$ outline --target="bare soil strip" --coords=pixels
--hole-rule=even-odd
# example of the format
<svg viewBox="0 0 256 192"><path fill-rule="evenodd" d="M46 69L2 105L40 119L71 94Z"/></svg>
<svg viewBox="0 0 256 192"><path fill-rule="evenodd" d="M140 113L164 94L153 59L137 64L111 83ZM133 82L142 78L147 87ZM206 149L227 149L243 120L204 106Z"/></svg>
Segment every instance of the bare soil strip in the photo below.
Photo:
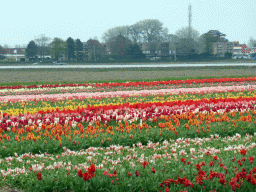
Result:
<svg viewBox="0 0 256 192"><path fill-rule="evenodd" d="M209 76L217 77L222 76L238 76L245 75L256 76L256 67L242 67L240 68L229 68L215 69L211 68L191 69L171 69L169 68L164 70L162 69L158 71L155 68L155 71L138 71L138 69L124 69L103 71L94 69L89 70L87 69L33 69L25 70L21 69L17 70L0 70L0 83L23 82L61 82L65 81L72 82L102 81L115 80L132 80L151 79L155 79L174 77L195 77L202 76L200 77Z"/></svg>

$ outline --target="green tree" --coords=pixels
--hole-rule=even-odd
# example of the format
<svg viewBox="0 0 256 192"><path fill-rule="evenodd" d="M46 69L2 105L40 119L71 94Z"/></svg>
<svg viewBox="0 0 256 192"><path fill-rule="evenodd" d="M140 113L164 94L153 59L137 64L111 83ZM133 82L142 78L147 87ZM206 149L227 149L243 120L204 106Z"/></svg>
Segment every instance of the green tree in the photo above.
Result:
<svg viewBox="0 0 256 192"><path fill-rule="evenodd" d="M227 59L231 59L232 57L232 53L228 52L225 53L225 58Z"/></svg>
<svg viewBox="0 0 256 192"><path fill-rule="evenodd" d="M145 53L144 55L140 47L136 42L134 45L130 44L130 45L127 52L128 58L134 59L136 60L143 59L147 58L146 57Z"/></svg>
<svg viewBox="0 0 256 192"><path fill-rule="evenodd" d="M130 46L131 42L131 41L124 37L121 34L116 37L112 38L107 42L107 46L108 46L111 53L115 59L124 59L127 55L128 47Z"/></svg>
<svg viewBox="0 0 256 192"><path fill-rule="evenodd" d="M74 59L75 57L75 50L76 44L74 40L70 37L66 40L68 51L67 49L67 53L68 61L70 61L70 59Z"/></svg>
<svg viewBox="0 0 256 192"><path fill-rule="evenodd" d="M202 35L204 43L204 53L213 54L214 52L214 47L213 45L215 41L215 37L213 35L206 33Z"/></svg>
<svg viewBox="0 0 256 192"><path fill-rule="evenodd" d="M59 38L54 38L54 39L50 44L50 54L53 59L58 60L58 59L63 57L67 50L67 43L61 39Z"/></svg>
<svg viewBox="0 0 256 192"><path fill-rule="evenodd" d="M103 58L106 54L106 49L103 44L101 44L98 40L94 39L89 39L87 42L87 46L88 50L92 56L92 58L91 56L92 60L96 60L94 59L98 58L100 59ZM95 56L96 58L94 58L94 54Z"/></svg>
<svg viewBox="0 0 256 192"><path fill-rule="evenodd" d="M25 56L28 58L32 58L30 57L35 58L36 58L37 52L38 52L38 48L34 41L30 41L26 49L25 50Z"/></svg>
<svg viewBox="0 0 256 192"><path fill-rule="evenodd" d="M184 27L176 31L175 36L179 39L176 39L176 51L177 55L184 56L186 56L197 53L199 52L198 47L199 32L196 30L192 28L191 29L188 27Z"/></svg>
<svg viewBox="0 0 256 192"><path fill-rule="evenodd" d="M76 57L77 62L79 59L79 61L82 60L83 56L82 58L83 54L82 56L83 47L83 43L79 40L81 39L76 39L75 43L76 47L75 45Z"/></svg>
<svg viewBox="0 0 256 192"><path fill-rule="evenodd" d="M5 55L7 51L1 46L0 47L0 60L5 59L4 53Z"/></svg>
<svg viewBox="0 0 256 192"><path fill-rule="evenodd" d="M197 53L197 48L196 50L197 46L195 45L197 45L195 41L193 40L195 39L189 38L181 38L181 40L180 38L176 44L176 54L181 56L183 56L181 57L186 56Z"/></svg>

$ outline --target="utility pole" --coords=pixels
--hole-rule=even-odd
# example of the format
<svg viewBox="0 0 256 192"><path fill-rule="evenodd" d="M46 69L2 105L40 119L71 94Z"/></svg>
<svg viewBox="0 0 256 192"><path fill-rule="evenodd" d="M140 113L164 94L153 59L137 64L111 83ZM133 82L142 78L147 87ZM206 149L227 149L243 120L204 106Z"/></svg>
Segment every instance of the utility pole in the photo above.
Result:
<svg viewBox="0 0 256 192"><path fill-rule="evenodd" d="M154 47L155 55L155 61L156 59L156 43L154 43Z"/></svg>
<svg viewBox="0 0 256 192"><path fill-rule="evenodd" d="M95 46L93 46L94 48L94 56L96 62L95 51Z"/></svg>
<svg viewBox="0 0 256 192"><path fill-rule="evenodd" d="M174 55L175 59L175 63L176 61L176 45L174 45L175 47L175 53Z"/></svg>

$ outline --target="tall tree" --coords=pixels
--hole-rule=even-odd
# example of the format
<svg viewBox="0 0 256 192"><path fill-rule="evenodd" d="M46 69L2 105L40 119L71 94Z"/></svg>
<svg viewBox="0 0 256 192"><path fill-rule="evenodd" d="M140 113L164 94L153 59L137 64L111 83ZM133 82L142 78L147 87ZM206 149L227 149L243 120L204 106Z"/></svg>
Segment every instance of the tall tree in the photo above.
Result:
<svg viewBox="0 0 256 192"><path fill-rule="evenodd" d="M76 44L74 40L70 37L66 40L68 51L67 49L67 54L68 60L69 62L71 58L73 60L75 57L75 52Z"/></svg>
<svg viewBox="0 0 256 192"><path fill-rule="evenodd" d="M169 43L170 47L170 50L175 51L177 42L178 42L178 38L179 39L176 35L172 34L167 34L169 35L166 35L164 43L165 42L169 42L170 44Z"/></svg>
<svg viewBox="0 0 256 192"><path fill-rule="evenodd" d="M161 49L161 45L160 42L166 41L166 37L168 34L168 30L167 28L163 28L163 23L156 19L145 19L147 20L142 20L134 24L135 28L136 30L137 28L137 33L135 33L135 37L138 39L148 43L148 45L153 52L159 51Z"/></svg>
<svg viewBox="0 0 256 192"><path fill-rule="evenodd" d="M198 44L197 49L199 54L201 54L205 52L206 45L205 44L205 40L203 35L199 36L197 43Z"/></svg>
<svg viewBox="0 0 256 192"><path fill-rule="evenodd" d="M15 48L21 48L23 47L19 44L17 44L16 43Z"/></svg>
<svg viewBox="0 0 256 192"><path fill-rule="evenodd" d="M128 58L139 60L137 59L144 59L146 58L145 53L144 55L140 47L137 43L134 44L130 44L130 45L127 52Z"/></svg>
<svg viewBox="0 0 256 192"><path fill-rule="evenodd" d="M169 35L168 28L163 28L162 33L160 33L160 40L163 42L168 42L169 38Z"/></svg>
<svg viewBox="0 0 256 192"><path fill-rule="evenodd" d="M130 40L130 28L132 27L128 26L118 26L113 28L112 28L108 30L103 33L102 38L104 42L104 43L108 42L113 38L118 37L116 36L121 35L126 38Z"/></svg>
<svg viewBox="0 0 256 192"><path fill-rule="evenodd" d="M197 53L199 52L198 48L199 32L192 28L191 27L191 32L189 28L190 27L184 27L178 30L177 30L175 34L177 38L178 38L177 43L176 49L177 55L186 56L187 56L190 54Z"/></svg>
<svg viewBox="0 0 256 192"><path fill-rule="evenodd" d="M192 28L191 29L191 34L189 28L190 27L182 27L182 28L176 31L175 35L180 39L192 38L193 40L197 41L199 37L200 33L196 30Z"/></svg>
<svg viewBox="0 0 256 192"><path fill-rule="evenodd" d="M44 58L46 54L49 44L49 41L52 39L49 37L47 37L43 34L41 35L37 38L36 37L35 41L38 47L38 53L40 56L40 58Z"/></svg>
<svg viewBox="0 0 256 192"><path fill-rule="evenodd" d="M256 39L255 39L252 37L250 37L248 44L249 49L250 48L252 48L256 47Z"/></svg>
<svg viewBox="0 0 256 192"><path fill-rule="evenodd" d="M213 35L215 39L215 42L227 42L228 41L225 37L226 35L222 33L217 30L211 30L206 33Z"/></svg>
<svg viewBox="0 0 256 192"><path fill-rule="evenodd" d="M32 58L30 57L35 58L36 58L37 52L38 52L38 48L35 42L33 41L34 40L30 41L26 49L25 50L25 54L27 58Z"/></svg>
<svg viewBox="0 0 256 192"><path fill-rule="evenodd" d="M95 60L97 59L95 58L99 58L99 59L106 55L106 49L103 44L101 44L98 40L94 39L89 39L87 42L87 47L89 52L92 56L92 59Z"/></svg>
<svg viewBox="0 0 256 192"><path fill-rule="evenodd" d="M132 42L126 38L121 35L117 35L119 36L112 38L107 42L107 46L109 47L111 54L112 55L116 58L119 59L125 58L127 55L127 51L129 46Z"/></svg>
<svg viewBox="0 0 256 192"><path fill-rule="evenodd" d="M140 26L137 22L136 24L132 25L129 30L130 35L131 37L131 41L134 43L138 43L143 42L142 31L141 24Z"/></svg>
<svg viewBox="0 0 256 192"><path fill-rule="evenodd" d="M4 44L3 47L4 48L6 49L10 47L8 44Z"/></svg>
<svg viewBox="0 0 256 192"><path fill-rule="evenodd" d="M82 60L83 56L82 58L83 44L80 40L81 39L76 39L75 43L76 47L75 45L76 57L77 61L80 60Z"/></svg>
<svg viewBox="0 0 256 192"><path fill-rule="evenodd" d="M215 37L211 34L206 33L202 35L203 40L204 44L204 53L213 54L214 52L214 47L213 45L215 41Z"/></svg>
<svg viewBox="0 0 256 192"><path fill-rule="evenodd" d="M179 39L176 45L176 54L182 56L187 56L191 54L197 53L196 44L195 40L191 38L182 38L180 39Z"/></svg>
<svg viewBox="0 0 256 192"><path fill-rule="evenodd" d="M143 20L136 23L135 26L140 26L139 29L140 29L140 33L142 36L145 42L158 42L163 40L162 33L167 30L165 29L164 31L163 27L163 23L156 19L155 20L151 19L145 19L147 20Z"/></svg>
<svg viewBox="0 0 256 192"><path fill-rule="evenodd" d="M0 60L7 58L4 56L7 52L1 45L0 48Z"/></svg>
<svg viewBox="0 0 256 192"><path fill-rule="evenodd" d="M59 38L54 38L54 39L50 44L50 53L52 58L56 60L58 60L58 59L63 57L65 54L67 50L67 44L66 42Z"/></svg>

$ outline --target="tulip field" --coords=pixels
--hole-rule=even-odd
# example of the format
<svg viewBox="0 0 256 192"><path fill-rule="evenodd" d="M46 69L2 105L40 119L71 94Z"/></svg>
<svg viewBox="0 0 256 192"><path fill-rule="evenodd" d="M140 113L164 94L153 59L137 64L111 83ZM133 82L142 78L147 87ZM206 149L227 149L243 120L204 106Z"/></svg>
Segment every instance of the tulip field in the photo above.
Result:
<svg viewBox="0 0 256 192"><path fill-rule="evenodd" d="M23 191L105 191L109 192L130 191L166 192L171 191L195 192L200 191L225 192L234 191L256 191L255 181L256 177L256 76L248 77L174 80L164 81L119 82L68 84L57 84L0 86L0 188L9 186Z"/></svg>

